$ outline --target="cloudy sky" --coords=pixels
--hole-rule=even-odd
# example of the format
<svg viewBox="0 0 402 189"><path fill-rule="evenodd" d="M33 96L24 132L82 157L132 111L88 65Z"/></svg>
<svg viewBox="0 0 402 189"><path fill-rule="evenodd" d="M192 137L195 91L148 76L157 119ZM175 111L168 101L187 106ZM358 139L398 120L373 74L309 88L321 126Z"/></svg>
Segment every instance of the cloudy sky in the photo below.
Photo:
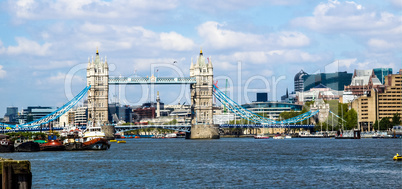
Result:
<svg viewBox="0 0 402 189"><path fill-rule="evenodd" d="M69 100L71 94L75 94L85 87L86 76L85 67L89 57L94 56L97 48L103 58L107 57L110 68L110 75L119 76L147 76L158 70L157 76L177 76L181 75L172 66L178 68L187 77L191 60L196 58L201 47L205 56L211 57L214 67L214 74L221 89L225 88L225 78L229 78L229 90L233 90L233 98L241 103L254 100L255 92L268 92L271 100L278 99L288 88L293 91L293 76L302 69L309 73L343 71L353 72L354 69L368 69L378 67L393 67L394 73L402 67L402 0L319 1L315 0L255 0L251 1L235 0L195 0L191 1L177 0L90 0L86 1L78 0L11 0L0 2L0 118L4 115L7 106L17 106L20 110L30 105L60 106ZM137 104L144 100L143 94L147 94L148 87L130 86L119 89L111 87L110 100L115 101L119 95L122 103ZM157 86L155 90L159 90L165 103L174 103L187 101L178 94L182 87Z"/></svg>

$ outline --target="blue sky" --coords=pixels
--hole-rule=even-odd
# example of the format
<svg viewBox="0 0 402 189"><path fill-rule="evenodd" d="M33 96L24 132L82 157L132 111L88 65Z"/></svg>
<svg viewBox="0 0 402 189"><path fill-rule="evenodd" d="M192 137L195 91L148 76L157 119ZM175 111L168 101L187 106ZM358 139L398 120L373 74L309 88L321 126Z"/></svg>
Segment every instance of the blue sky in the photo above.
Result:
<svg viewBox="0 0 402 189"><path fill-rule="evenodd" d="M158 75L163 76L176 76L170 69L164 67L163 64L170 65L175 61L184 74L188 75L191 59L196 57L202 47L205 56L211 57L214 67L214 76L222 78L227 77L233 79L233 98L241 104L255 99L254 92L269 92L270 99L279 99L286 89L293 90L293 76L302 69L309 73L343 71L353 72L354 69L367 69L379 67L391 67L395 72L402 67L402 0L366 1L358 1L268 0L264 1L218 0L211 1L199 0L190 1L170 0L161 1L153 0L133 0L111 1L91 0L87 1L73 0L34 1L30 0L0 1L0 118L4 115L7 106L16 106L20 109L29 105L60 106L69 100L69 91L75 94L85 87L86 74L82 67L95 53L97 46L102 57L106 56L111 68L110 75L133 76L135 70L137 75L146 76L152 74L151 65L161 64ZM111 86L110 99L125 94L122 103L138 104L141 98L139 93L147 88L132 86L119 91ZM172 91L172 87L157 86L165 103L182 102L187 100L176 95L180 87ZM238 62L241 62L241 80L238 79ZM218 84L223 89L225 81L221 79ZM245 91L245 84L254 90Z"/></svg>

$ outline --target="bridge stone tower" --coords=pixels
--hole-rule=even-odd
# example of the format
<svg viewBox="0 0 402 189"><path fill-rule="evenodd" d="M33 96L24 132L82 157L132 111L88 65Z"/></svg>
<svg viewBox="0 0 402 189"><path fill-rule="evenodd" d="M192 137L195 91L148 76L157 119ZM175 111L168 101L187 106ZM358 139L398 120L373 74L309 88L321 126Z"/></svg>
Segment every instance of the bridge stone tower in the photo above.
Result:
<svg viewBox="0 0 402 189"><path fill-rule="evenodd" d="M213 67L210 57L206 63L201 49L199 56L195 65L191 61L190 73L190 77L196 77L196 83L191 85L190 89L191 95L191 115L192 113L191 122L191 132L190 139L218 139L219 137L218 126L213 125Z"/></svg>
<svg viewBox="0 0 402 189"><path fill-rule="evenodd" d="M92 62L88 58L87 75L87 86L92 85L88 93L88 121L91 121L92 123L107 124L108 122L108 91L109 87L108 82L109 77L107 59L106 61L106 56L104 62L99 56L98 49L96 52L95 60L92 56Z"/></svg>

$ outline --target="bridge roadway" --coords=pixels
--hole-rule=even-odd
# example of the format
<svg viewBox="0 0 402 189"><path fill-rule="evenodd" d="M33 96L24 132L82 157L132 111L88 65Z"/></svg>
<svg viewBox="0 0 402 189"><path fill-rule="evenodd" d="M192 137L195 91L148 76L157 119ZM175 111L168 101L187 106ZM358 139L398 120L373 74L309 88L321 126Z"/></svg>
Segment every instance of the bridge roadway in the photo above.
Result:
<svg viewBox="0 0 402 189"><path fill-rule="evenodd" d="M131 85L140 84L195 84L196 82L196 78L194 77L153 77L155 76L147 77L131 77L111 76L113 77L109 77L109 82L108 80L109 85L116 85L127 84Z"/></svg>
<svg viewBox="0 0 402 189"><path fill-rule="evenodd" d="M185 132L190 132L191 130L191 125L115 125L115 131L118 132L122 132L132 130L142 129L149 128L157 128L173 130ZM314 128L314 125L273 125L251 124L222 124L218 126L221 128L274 128L297 128L310 129ZM37 127L25 128L5 129L4 127L0 127L0 133L7 132L29 132L48 131L50 127L41 127L43 128ZM62 127L53 127L52 130L59 131L65 129ZM82 125L81 129L85 129L87 127L83 126Z"/></svg>

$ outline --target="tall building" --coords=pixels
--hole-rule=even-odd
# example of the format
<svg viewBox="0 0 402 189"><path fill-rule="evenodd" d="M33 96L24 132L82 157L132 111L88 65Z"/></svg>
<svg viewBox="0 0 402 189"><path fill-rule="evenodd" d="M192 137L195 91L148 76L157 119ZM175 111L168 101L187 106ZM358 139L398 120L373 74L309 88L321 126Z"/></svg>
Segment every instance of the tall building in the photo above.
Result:
<svg viewBox="0 0 402 189"><path fill-rule="evenodd" d="M212 62L210 58L208 58L208 62L205 62L205 58L203 56L202 49L195 65L191 61L190 73L190 77L195 77L197 82L196 84L191 84L192 108L192 112L195 112L194 118L192 124L213 124L213 110L212 106L213 100L212 95L213 89L212 91L213 77L213 69Z"/></svg>
<svg viewBox="0 0 402 189"><path fill-rule="evenodd" d="M304 89L304 82L303 77L309 74L307 74L307 73L302 70L296 74L294 78L294 91L297 92L302 92Z"/></svg>
<svg viewBox="0 0 402 189"><path fill-rule="evenodd" d="M59 117L59 126L62 127L70 126L74 125L75 121L75 116L76 110L70 109L69 111Z"/></svg>
<svg viewBox="0 0 402 189"><path fill-rule="evenodd" d="M382 84L384 84L384 77L390 74L392 74L392 68L375 68L374 70L373 68L374 73L378 79L379 79Z"/></svg>
<svg viewBox="0 0 402 189"><path fill-rule="evenodd" d="M4 120L2 120L6 123L17 123L18 121L18 107L7 107L6 112L4 116Z"/></svg>
<svg viewBox="0 0 402 189"><path fill-rule="evenodd" d="M346 85L344 91L351 91L353 95L358 96L359 96L363 95L366 91L370 91L373 88L377 88L381 86L382 84L379 79L375 75L373 70L355 70L352 79L351 83L347 86Z"/></svg>
<svg viewBox="0 0 402 189"><path fill-rule="evenodd" d="M345 71L346 72L325 73L311 74L302 76L303 82L303 87L304 85L303 91L307 91L321 84L333 90L339 91L343 91L345 85L349 85L352 79L352 73L348 73Z"/></svg>
<svg viewBox="0 0 402 189"><path fill-rule="evenodd" d="M256 93L256 102L267 102L268 100L268 93Z"/></svg>
<svg viewBox="0 0 402 189"><path fill-rule="evenodd" d="M109 121L113 123L126 122L132 122L133 112L131 107L127 105L120 105L120 103L110 103L109 106Z"/></svg>
<svg viewBox="0 0 402 189"><path fill-rule="evenodd" d="M77 126L86 126L88 121L88 108L84 106L82 107L78 107L76 111L75 112L74 117L75 115L74 120L74 124Z"/></svg>
<svg viewBox="0 0 402 189"><path fill-rule="evenodd" d="M28 106L25 110L24 108L22 114L19 118L19 120L20 124L27 123L41 118L50 114L56 110L58 109L56 108L51 107L33 106Z"/></svg>
<svg viewBox="0 0 402 189"><path fill-rule="evenodd" d="M376 120L379 121L383 118L386 117L390 118L396 113L402 114L402 68L398 74L391 74L384 77L384 86L377 88L372 88L367 92L356 99L351 103L351 107L357 111L358 115L358 121L359 127L363 130L376 130L379 128L374 128L372 127Z"/></svg>
<svg viewBox="0 0 402 189"><path fill-rule="evenodd" d="M301 92L297 92L296 94L298 101L297 103L299 104L303 104L306 102L310 101L314 101L318 99L327 100L339 100L339 99L342 95L343 91L340 91L334 90L322 84L319 84L319 85L312 88L307 91Z"/></svg>
<svg viewBox="0 0 402 189"><path fill-rule="evenodd" d="M196 80L196 83L190 85L191 107L191 133L189 138L194 139L219 139L219 129L213 122L213 67L212 62L210 57L207 62L206 62L201 49L199 56L195 65L194 66L193 61L191 61L190 72L190 76Z"/></svg>
<svg viewBox="0 0 402 189"><path fill-rule="evenodd" d="M95 60L93 57L91 63L88 59L87 74L87 86L92 86L88 92L88 121L95 123L105 124L109 122L108 117L108 80L109 76L108 71L108 66L106 56L104 62L99 56L98 49L96 53Z"/></svg>

